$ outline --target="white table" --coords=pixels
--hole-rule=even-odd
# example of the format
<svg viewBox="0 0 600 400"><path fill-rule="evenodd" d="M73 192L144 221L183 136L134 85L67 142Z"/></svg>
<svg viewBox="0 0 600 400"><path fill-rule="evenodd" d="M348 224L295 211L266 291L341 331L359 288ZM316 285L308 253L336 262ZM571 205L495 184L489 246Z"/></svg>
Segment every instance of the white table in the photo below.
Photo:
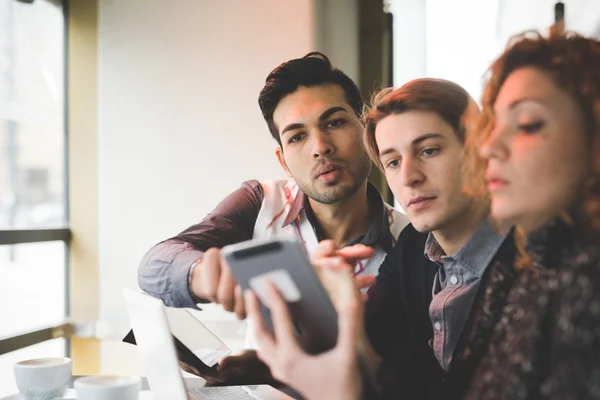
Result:
<svg viewBox="0 0 600 400"><path fill-rule="evenodd" d="M154 396L152 394L149 390L148 384L146 378L142 378L142 390L140 394L139 400L154 400ZM204 386L204 380L200 378L184 378L185 384L187 388L196 388ZM74 389L72 389L74 380L80 378L80 376L74 376L69 383L69 389L67 389L67 392L63 400L73 400L77 399L76 394ZM6 397L0 398L0 400L23 400L18 393Z"/></svg>
<svg viewBox="0 0 600 400"><path fill-rule="evenodd" d="M142 390L140 394L139 400L154 400L154 396L151 392L147 390ZM67 389L67 392L63 400L76 400L77 398L76 394L74 389ZM22 399L19 394L15 394L10 396L0 399L1 400L22 400Z"/></svg>

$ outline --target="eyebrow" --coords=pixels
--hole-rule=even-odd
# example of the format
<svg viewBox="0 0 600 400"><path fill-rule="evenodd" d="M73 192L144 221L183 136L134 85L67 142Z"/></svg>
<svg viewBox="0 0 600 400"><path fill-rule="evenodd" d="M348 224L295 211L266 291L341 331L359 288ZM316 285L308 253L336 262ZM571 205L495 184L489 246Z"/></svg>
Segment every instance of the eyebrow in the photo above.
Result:
<svg viewBox="0 0 600 400"><path fill-rule="evenodd" d="M321 122L325 120L331 116L333 114L337 112L343 112L348 113L348 111L344 108L340 106L336 106L328 109L324 112L323 112L319 118L320 123Z"/></svg>
<svg viewBox="0 0 600 400"><path fill-rule="evenodd" d="M427 133L416 138L411 142L411 146L414 147L429 139L438 138L443 139L443 135L442 135L438 133ZM381 157L394 152L397 151L393 148L387 148L379 153L380 158Z"/></svg>
<svg viewBox="0 0 600 400"><path fill-rule="evenodd" d="M333 114L337 112L342 112L349 113L344 107L338 106L334 106L324 111L319 117L319 121L321 122L327 119ZM283 128L280 135L282 136L286 133L293 130L305 128L305 124L299 123L292 123Z"/></svg>
<svg viewBox="0 0 600 400"><path fill-rule="evenodd" d="M382 157L388 154L392 153L396 151L394 148L387 148L386 150L380 151L379 156Z"/></svg>
<svg viewBox="0 0 600 400"><path fill-rule="evenodd" d="M413 140L411 144L413 146L419 145L420 144L426 140L436 138L443 139L443 135L442 135L438 133L427 133Z"/></svg>
<svg viewBox="0 0 600 400"><path fill-rule="evenodd" d="M543 105L547 105L547 103L541 99L537 98L527 97L525 97L512 102L507 109L511 110L515 109L518 106L523 103L530 102L538 103Z"/></svg>

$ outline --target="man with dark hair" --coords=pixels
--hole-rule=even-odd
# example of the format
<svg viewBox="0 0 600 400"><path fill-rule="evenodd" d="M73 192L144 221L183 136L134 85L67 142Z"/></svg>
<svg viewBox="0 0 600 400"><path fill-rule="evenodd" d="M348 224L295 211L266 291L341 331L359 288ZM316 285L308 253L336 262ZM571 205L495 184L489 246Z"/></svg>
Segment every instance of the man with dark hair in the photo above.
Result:
<svg viewBox="0 0 600 400"><path fill-rule="evenodd" d="M354 274L368 284L370 275L375 275L386 254L393 248L396 239L408 221L405 216L385 203L376 188L367 181L372 165L363 143L363 127L359 119L363 104L358 88L343 72L332 67L326 56L320 53L310 53L304 57L283 63L269 74L259 96L259 104L270 131L277 142L276 156L290 179L275 181L248 181L227 197L204 219L181 233L154 246L146 253L139 267L139 285L143 290L163 300L168 306L197 308L197 304L210 302L221 304L227 311L234 311L239 318L245 318L245 308L241 291L219 253L223 246L255 238L277 237L296 238L303 242L308 253L312 253L320 240L330 239L339 247L361 243L375 249L373 257L358 261ZM247 360L245 368L226 360L220 380L231 382L232 376L247 376L251 359L257 361L254 353L250 350L236 360ZM247 347L253 347L254 339L247 336Z"/></svg>
<svg viewBox="0 0 600 400"><path fill-rule="evenodd" d="M258 102L264 118L274 139L282 146L279 131L274 122L273 117L274 112L279 102L283 97L296 91L299 86L311 87L321 85L325 83L334 84L343 89L346 102L357 115L361 115L364 104L358 88L354 82L340 70L332 68L328 58L320 52L313 52L308 54L301 59L291 60L283 64L271 72L267 78L266 83L260 93Z"/></svg>

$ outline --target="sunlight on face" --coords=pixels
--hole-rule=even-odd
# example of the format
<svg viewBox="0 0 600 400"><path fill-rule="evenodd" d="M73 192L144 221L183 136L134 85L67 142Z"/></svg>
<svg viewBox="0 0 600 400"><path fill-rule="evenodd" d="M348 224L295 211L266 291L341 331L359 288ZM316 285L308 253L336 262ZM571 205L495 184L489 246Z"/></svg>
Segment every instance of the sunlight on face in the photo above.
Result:
<svg viewBox="0 0 600 400"><path fill-rule="evenodd" d="M525 67L512 72L502 86L494 105L495 125L491 135L481 148L481 153L488 161L486 180L492 203L491 212L494 217L505 222L518 225L529 231L539 228L548 220L558 215L572 204L588 169L588 152L582 112L573 98L558 87L547 72L533 67Z"/></svg>
<svg viewBox="0 0 600 400"><path fill-rule="evenodd" d="M372 165L362 141L362 126L356 114L346 100L343 89L337 85L322 85L313 87L301 87L281 100L274 112L274 120L279 132L283 148L277 150L278 159L289 176L293 177L300 188L307 196L321 203L330 204L345 200L354 194L367 180Z"/></svg>

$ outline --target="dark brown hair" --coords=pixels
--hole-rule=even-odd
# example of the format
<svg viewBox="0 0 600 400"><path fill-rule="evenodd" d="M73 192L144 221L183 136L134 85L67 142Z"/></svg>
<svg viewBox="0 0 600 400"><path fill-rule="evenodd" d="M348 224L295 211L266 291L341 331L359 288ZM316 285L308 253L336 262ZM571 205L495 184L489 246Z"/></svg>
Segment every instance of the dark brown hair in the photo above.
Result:
<svg viewBox="0 0 600 400"><path fill-rule="evenodd" d="M324 54L317 52L311 52L301 58L289 60L278 66L267 76L265 84L261 90L258 99L259 106L272 136L280 146L282 145L278 130L273 119L273 115L280 101L286 96L297 91L300 86L311 87L332 84L337 85L344 90L345 98L358 117L363 109L363 101L357 85L342 71L333 67L330 61Z"/></svg>
<svg viewBox="0 0 600 400"><path fill-rule="evenodd" d="M452 127L460 141L464 142L468 124L476 123L479 113L476 104L466 90L457 84L447 80L427 78L421 78L409 82L397 89L390 88L384 89L373 96L370 108L366 108L363 114L363 119L365 126L365 145L372 160L382 170L378 147L375 138L375 130L378 123L387 116L414 110L432 112L436 114ZM477 112L466 112L469 110Z"/></svg>

